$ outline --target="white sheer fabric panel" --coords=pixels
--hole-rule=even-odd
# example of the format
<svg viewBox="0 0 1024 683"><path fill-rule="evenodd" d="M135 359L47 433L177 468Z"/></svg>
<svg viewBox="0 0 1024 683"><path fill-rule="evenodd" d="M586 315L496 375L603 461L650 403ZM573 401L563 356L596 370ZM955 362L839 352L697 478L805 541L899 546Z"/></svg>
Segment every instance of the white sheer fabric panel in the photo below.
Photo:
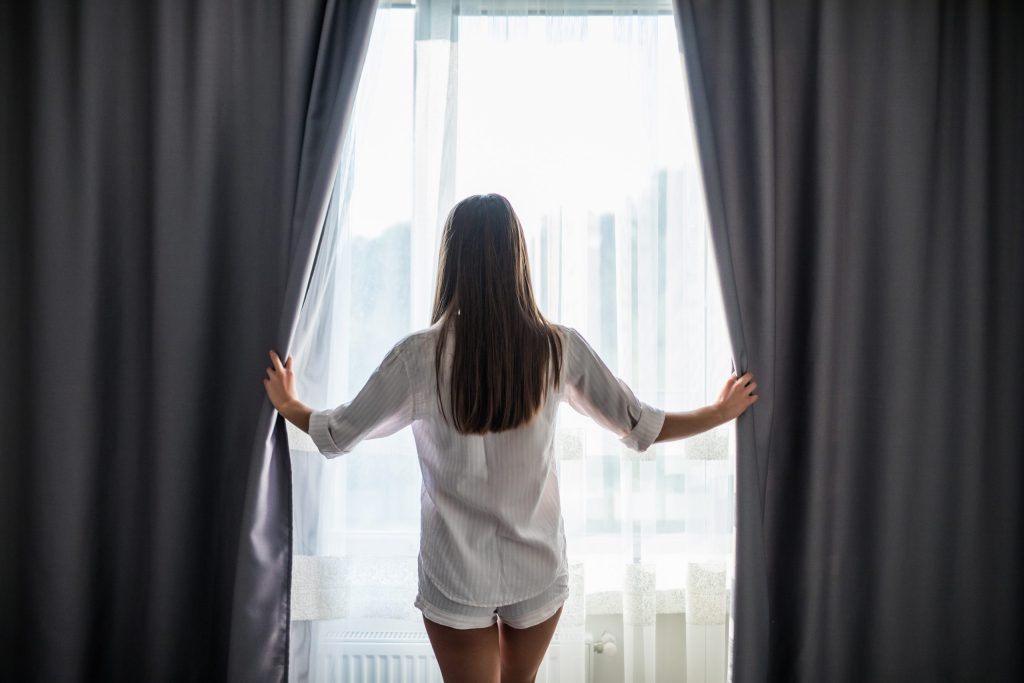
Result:
<svg viewBox="0 0 1024 683"><path fill-rule="evenodd" d="M712 401L730 370L729 347L712 255L682 65L672 16L654 2L439 1L412 8L386 7L379 11L317 265L303 311L294 355L300 374L300 397L320 409L350 400L395 340L429 323L441 223L453 203L470 193L499 192L511 199L527 232L535 292L548 318L577 328L641 399L671 410L691 409ZM696 663L728 622L728 590L732 569L734 490L731 427L637 454L570 409L564 408L556 441L573 592L558 627L559 661L545 680L585 681L587 615L622 614L623 630L618 653L625 681L655 681L657 614L686 612L687 666ZM293 588L292 678L315 677L318 629L343 623L419 628L419 613L413 608L421 479L410 432L363 443L350 455L326 463L303 434L292 430L296 556ZM720 662L702 670L702 681L725 680L725 649Z"/></svg>

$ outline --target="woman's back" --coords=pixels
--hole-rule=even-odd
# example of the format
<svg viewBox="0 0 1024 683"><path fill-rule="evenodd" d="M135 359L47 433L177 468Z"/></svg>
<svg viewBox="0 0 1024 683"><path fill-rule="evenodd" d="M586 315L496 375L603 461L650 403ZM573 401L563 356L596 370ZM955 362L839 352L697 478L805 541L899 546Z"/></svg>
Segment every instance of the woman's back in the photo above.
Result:
<svg viewBox="0 0 1024 683"><path fill-rule="evenodd" d="M445 346L439 384L434 356L442 327L439 323L398 342L352 403L312 414L309 433L324 454L348 452L360 439L387 435L411 423L423 476L420 567L439 590L452 600L471 605L509 604L536 595L566 570L566 563L556 467L552 452L558 403L563 400L619 435L627 446L643 451L657 438L665 413L639 402L630 390L613 375L576 330L555 325L563 343L563 360L557 387L553 377L544 401L529 421L513 429L482 434L463 434L452 425L450 407L440 405L447 392L454 345Z"/></svg>

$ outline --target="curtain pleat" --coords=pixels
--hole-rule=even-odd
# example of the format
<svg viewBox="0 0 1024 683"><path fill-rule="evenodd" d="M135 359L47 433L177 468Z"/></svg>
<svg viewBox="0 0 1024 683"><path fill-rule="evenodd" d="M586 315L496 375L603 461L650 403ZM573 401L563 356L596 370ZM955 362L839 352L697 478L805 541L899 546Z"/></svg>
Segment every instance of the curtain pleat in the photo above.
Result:
<svg viewBox="0 0 1024 683"><path fill-rule="evenodd" d="M285 423L266 402L260 420L262 434L254 444L241 531L234 598L229 679L235 681L288 680L289 599L292 556L292 501L290 461ZM284 355L291 346L310 278L339 165L344 128L351 113L377 4L376 0L343 0L326 2L309 98L307 102L291 226L290 262L277 338Z"/></svg>
<svg viewBox="0 0 1024 683"><path fill-rule="evenodd" d="M0 219L1 347L12 368L9 385L0 395L0 535L1 657L10 680L75 681L282 680L286 677L291 513L286 440L269 407L261 381L269 347L286 352L318 236L340 135L366 43L374 2L65 2L5 3L0 13Z"/></svg>

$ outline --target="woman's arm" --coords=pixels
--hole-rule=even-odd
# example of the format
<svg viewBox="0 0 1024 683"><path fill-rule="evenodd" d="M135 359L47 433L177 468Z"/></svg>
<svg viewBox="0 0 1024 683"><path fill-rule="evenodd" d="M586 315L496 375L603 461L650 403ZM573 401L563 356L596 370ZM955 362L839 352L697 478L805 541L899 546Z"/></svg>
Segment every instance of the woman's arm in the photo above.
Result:
<svg viewBox="0 0 1024 683"><path fill-rule="evenodd" d="M294 374L292 368L292 356L288 357L284 365L275 351L270 351L272 366L266 370L267 377L263 379L267 394L273 405L283 417L303 431L309 433L309 421L313 410L297 399L294 386Z"/></svg>
<svg viewBox="0 0 1024 683"><path fill-rule="evenodd" d="M640 401L626 384L615 376L585 339L574 328L563 328L565 333L564 364L565 398L575 410L594 419L600 425L618 435L624 446L643 453L650 447L663 427L664 411Z"/></svg>
<svg viewBox="0 0 1024 683"><path fill-rule="evenodd" d="M717 400L714 404L692 411L684 412L666 413L664 423L655 443L686 438L710 430L739 416L751 405L759 399L753 392L757 386L753 379L753 375L749 372L738 378L734 376L728 379Z"/></svg>
<svg viewBox="0 0 1024 683"><path fill-rule="evenodd" d="M291 356L283 366L276 352L270 351L273 367L267 369L267 377L264 381L268 396L275 407L286 419L308 433L320 452L329 457L349 452L362 440L387 436L412 423L415 417L413 386L402 353L406 339L395 345L351 401L331 409L313 410L299 401L295 395Z"/></svg>

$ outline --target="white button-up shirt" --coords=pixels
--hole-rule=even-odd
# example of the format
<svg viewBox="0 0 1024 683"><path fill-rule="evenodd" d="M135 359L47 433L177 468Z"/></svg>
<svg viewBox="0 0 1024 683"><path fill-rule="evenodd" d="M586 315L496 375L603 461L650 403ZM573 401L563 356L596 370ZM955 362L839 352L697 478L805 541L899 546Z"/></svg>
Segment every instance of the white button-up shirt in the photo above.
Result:
<svg viewBox="0 0 1024 683"><path fill-rule="evenodd" d="M466 605L494 607L513 603L539 595L568 568L553 445L558 402L563 400L616 434L626 446L644 452L661 432L665 413L638 400L624 382L616 378L576 329L558 326L564 340L561 383L556 391L552 388L537 414L528 423L507 431L480 435L459 433L442 415L436 394L435 351L440 324L410 335L393 347L351 403L312 413L308 432L321 452L329 457L348 452L363 439L387 436L411 423L422 473L420 566L437 588L452 600ZM452 345L448 343L442 369L441 395L447 397Z"/></svg>

